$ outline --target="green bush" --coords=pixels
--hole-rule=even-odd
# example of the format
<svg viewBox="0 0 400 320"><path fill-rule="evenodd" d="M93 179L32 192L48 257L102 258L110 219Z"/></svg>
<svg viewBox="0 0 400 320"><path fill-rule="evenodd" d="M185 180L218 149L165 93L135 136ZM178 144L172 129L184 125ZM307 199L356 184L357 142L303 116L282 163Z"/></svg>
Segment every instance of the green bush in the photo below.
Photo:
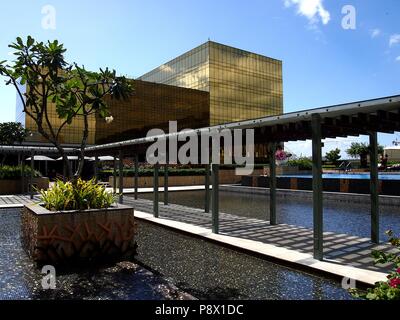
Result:
<svg viewBox="0 0 400 320"><path fill-rule="evenodd" d="M303 157L298 159L289 160L287 164L290 166L298 166L299 168L299 170L312 170L312 160L308 158Z"/></svg>
<svg viewBox="0 0 400 320"><path fill-rule="evenodd" d="M51 211L80 210L108 208L115 202L115 195L106 191L104 186L95 183L93 179L89 181L85 181L79 178L76 182L70 182L56 181L54 185L48 191L44 190L40 191L41 195L41 200L44 204L45 208Z"/></svg>
<svg viewBox="0 0 400 320"><path fill-rule="evenodd" d="M22 166L10 166L4 165L6 166L0 166L0 180L16 180L21 178L22 176ZM24 176L28 178L31 174L31 167L29 166L24 166ZM40 172L35 170L34 171L32 176L37 177L41 176Z"/></svg>

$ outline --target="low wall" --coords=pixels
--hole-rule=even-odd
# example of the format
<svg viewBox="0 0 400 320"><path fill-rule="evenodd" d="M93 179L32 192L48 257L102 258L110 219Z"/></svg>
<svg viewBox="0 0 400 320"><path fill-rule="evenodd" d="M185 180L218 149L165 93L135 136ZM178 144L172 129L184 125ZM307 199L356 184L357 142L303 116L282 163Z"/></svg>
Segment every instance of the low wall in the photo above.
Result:
<svg viewBox="0 0 400 320"><path fill-rule="evenodd" d="M17 179L19 180L0 180L0 194L7 195L15 194L19 194L22 193L22 183L21 179ZM45 189L46 191L49 187L49 178L45 177L36 177L38 178L33 178L33 185L37 187L40 190ZM24 189L26 193L28 190L29 178L24 179Z"/></svg>
<svg viewBox="0 0 400 320"><path fill-rule="evenodd" d="M62 263L91 262L95 260L121 260L133 257L136 247L134 240L135 236L134 208L122 205L106 209L79 211L51 212L36 203L23 207L21 218L21 236L23 248L34 261L40 264L50 263L54 265Z"/></svg>
<svg viewBox="0 0 400 320"><path fill-rule="evenodd" d="M168 186L178 186L201 185L205 184L205 176L168 176ZM219 170L219 180L220 184L237 184L241 182L241 176L235 175L235 170ZM153 177L138 177L138 187L140 188L153 186ZM134 177L123 177L123 188L134 188ZM160 174L159 179L159 186L163 186L164 182L164 176ZM263 171L262 169L253 170L255 175L260 175ZM113 176L109 176L109 182L110 186L113 186ZM117 188L119 184L119 179L117 176Z"/></svg>
<svg viewBox="0 0 400 320"><path fill-rule="evenodd" d="M323 191L332 192L352 193L361 194L370 194L370 179L345 179L323 178ZM312 178L282 177L277 177L277 188L281 189L302 190L312 190ZM379 180L379 193L383 195L400 196L400 180ZM241 185L244 186L269 188L269 177L261 176L254 176L252 177L242 177Z"/></svg>

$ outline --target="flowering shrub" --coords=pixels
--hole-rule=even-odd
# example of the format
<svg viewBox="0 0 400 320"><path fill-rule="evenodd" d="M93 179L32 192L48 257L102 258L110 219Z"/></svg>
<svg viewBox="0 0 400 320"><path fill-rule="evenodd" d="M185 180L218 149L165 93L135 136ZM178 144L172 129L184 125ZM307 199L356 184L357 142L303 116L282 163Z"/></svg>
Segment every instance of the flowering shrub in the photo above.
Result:
<svg viewBox="0 0 400 320"><path fill-rule="evenodd" d="M275 154L275 158L276 160L283 161L287 159L288 158L286 152L284 150L280 149L278 150L277 150Z"/></svg>
<svg viewBox="0 0 400 320"><path fill-rule="evenodd" d="M374 288L371 288L366 291L367 292L354 289L350 291L354 296L370 300L400 300L400 256L399 252L386 254L386 253L379 251L373 251L372 254L374 258L376 264L382 264L391 263L395 266L393 270L387 277L388 280L376 283ZM400 249L400 238L396 237L392 231L387 231L386 234L390 237L389 241L396 249Z"/></svg>

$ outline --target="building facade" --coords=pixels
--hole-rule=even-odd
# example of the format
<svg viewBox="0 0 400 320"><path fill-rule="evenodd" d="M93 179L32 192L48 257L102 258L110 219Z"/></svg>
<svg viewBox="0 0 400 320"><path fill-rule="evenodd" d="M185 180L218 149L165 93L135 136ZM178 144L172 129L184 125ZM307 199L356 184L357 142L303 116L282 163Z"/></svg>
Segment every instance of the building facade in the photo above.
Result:
<svg viewBox="0 0 400 320"><path fill-rule="evenodd" d="M145 136L150 129L159 128L168 131L168 121L178 121L178 129L207 127L213 125L274 115L283 114L282 62L278 60L209 41L132 81L134 89L133 95L127 101L107 100L114 120L108 124L101 118L94 116L90 118L88 144L98 144L126 140ZM82 138L83 120L78 117L70 124L64 127L60 134L60 142L64 144L79 144ZM21 105L17 101L17 120L32 132L32 136L28 138L28 142L44 143L44 139L37 131L34 121L21 112ZM58 117L54 105L50 104L49 109L50 120L55 128L64 121Z"/></svg>
<svg viewBox="0 0 400 320"><path fill-rule="evenodd" d="M209 124L213 125L280 114L283 114L283 96L282 65L281 61L214 42L209 41L203 44L147 73L139 78L141 80L206 91L210 93L210 113Z"/></svg>

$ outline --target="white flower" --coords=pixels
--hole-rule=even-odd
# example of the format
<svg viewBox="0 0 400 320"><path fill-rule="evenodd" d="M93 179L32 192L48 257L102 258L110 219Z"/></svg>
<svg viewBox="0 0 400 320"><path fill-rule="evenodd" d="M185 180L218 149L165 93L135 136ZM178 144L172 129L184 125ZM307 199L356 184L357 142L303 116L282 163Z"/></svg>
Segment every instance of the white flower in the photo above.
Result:
<svg viewBox="0 0 400 320"><path fill-rule="evenodd" d="M114 120L113 116L108 116L110 117L105 117L105 120L107 124L109 124Z"/></svg>

